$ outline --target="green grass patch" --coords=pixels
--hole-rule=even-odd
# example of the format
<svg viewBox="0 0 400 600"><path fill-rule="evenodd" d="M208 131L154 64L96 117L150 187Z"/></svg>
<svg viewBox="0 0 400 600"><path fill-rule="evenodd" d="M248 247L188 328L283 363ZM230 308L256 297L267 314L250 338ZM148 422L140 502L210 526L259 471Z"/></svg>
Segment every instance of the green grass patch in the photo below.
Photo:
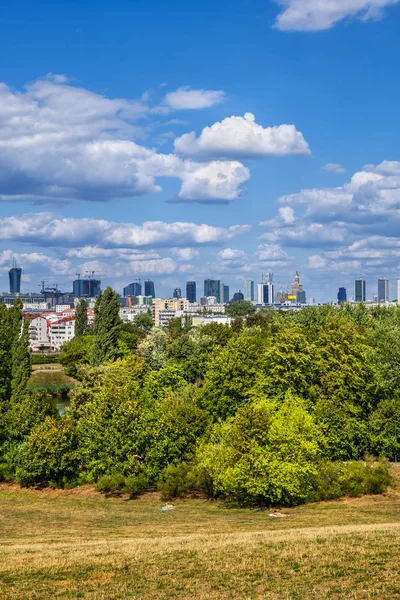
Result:
<svg viewBox="0 0 400 600"><path fill-rule="evenodd" d="M68 376L61 370L54 370L50 368L46 370L37 369L32 372L28 385L28 390L33 391L44 391L50 393L65 393L71 390L78 382L73 378Z"/></svg>

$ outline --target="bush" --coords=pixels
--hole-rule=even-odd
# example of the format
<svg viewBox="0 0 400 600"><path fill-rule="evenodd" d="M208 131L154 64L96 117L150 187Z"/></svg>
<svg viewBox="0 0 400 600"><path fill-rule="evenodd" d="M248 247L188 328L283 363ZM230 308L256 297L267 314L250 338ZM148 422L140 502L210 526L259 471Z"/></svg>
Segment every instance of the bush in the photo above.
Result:
<svg viewBox="0 0 400 600"><path fill-rule="evenodd" d="M96 485L96 489L100 492L107 494L115 494L117 495L122 493L125 485L125 477L121 474L117 474L113 475L105 475L101 477L98 481Z"/></svg>
<svg viewBox="0 0 400 600"><path fill-rule="evenodd" d="M326 462L319 465L317 477L314 479L313 488L308 500L313 501L329 500L343 496L358 497L365 494L379 494L384 493L391 482L389 470L389 463L386 459L377 460L373 458L367 458L366 462L360 461L338 462Z"/></svg>
<svg viewBox="0 0 400 600"><path fill-rule="evenodd" d="M148 478L144 473L137 475L133 475L125 478L120 472L116 474L102 476L98 481L96 485L96 489L101 492L110 495L118 496L124 493L129 493L132 497L141 493L148 484Z"/></svg>
<svg viewBox="0 0 400 600"><path fill-rule="evenodd" d="M196 489L197 485L197 479L195 470L193 466L187 463L181 462L182 463L171 464L166 467L161 474L158 483L158 488L159 490L165 498L171 498L184 497L192 490Z"/></svg>

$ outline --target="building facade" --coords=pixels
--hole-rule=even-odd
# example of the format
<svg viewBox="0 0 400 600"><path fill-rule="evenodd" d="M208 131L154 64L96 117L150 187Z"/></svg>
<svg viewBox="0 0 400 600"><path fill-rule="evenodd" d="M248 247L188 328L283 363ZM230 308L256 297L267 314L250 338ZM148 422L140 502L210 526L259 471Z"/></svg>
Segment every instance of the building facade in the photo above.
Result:
<svg viewBox="0 0 400 600"><path fill-rule="evenodd" d="M381 278L379 279L378 280L378 303L387 303L389 300L389 282L387 279Z"/></svg>
<svg viewBox="0 0 400 600"><path fill-rule="evenodd" d="M195 303L197 301L196 288L196 282L192 281L190 281L186 283L186 296L187 300L191 303Z"/></svg>
<svg viewBox="0 0 400 600"><path fill-rule="evenodd" d="M146 296L150 296L153 298L155 298L155 285L153 281L149 280L147 280L146 282L145 280L144 291L144 295Z"/></svg>
<svg viewBox="0 0 400 600"><path fill-rule="evenodd" d="M250 279L247 279L245 283L245 300L252 302L254 301L254 281Z"/></svg>
<svg viewBox="0 0 400 600"><path fill-rule="evenodd" d="M355 302L365 302L366 300L366 284L365 280L361 279L357 279L359 280L355 280L355 286L354 290L355 290L354 296Z"/></svg>
<svg viewBox="0 0 400 600"><path fill-rule="evenodd" d="M182 295L181 288L178 287L174 289L173 293L173 297L174 299L178 299L182 298Z"/></svg>
<svg viewBox="0 0 400 600"><path fill-rule="evenodd" d="M217 303L221 303L220 288L221 282L218 280L206 279L208 280L204 280L204 296L207 297L215 296L216 298Z"/></svg>
<svg viewBox="0 0 400 600"><path fill-rule="evenodd" d="M123 295L124 297L135 296L141 296L142 294L142 287L140 283L132 283L127 286L123 288Z"/></svg>
<svg viewBox="0 0 400 600"><path fill-rule="evenodd" d="M73 282L73 294L75 298L96 298L101 290L101 281L94 279L78 279Z"/></svg>
<svg viewBox="0 0 400 600"><path fill-rule="evenodd" d="M337 295L337 299L339 304L341 304L347 301L347 293L346 288L342 287L340 287Z"/></svg>
<svg viewBox="0 0 400 600"><path fill-rule="evenodd" d="M274 287L272 282L267 283L262 283L257 285L257 304L263 305L268 304L274 304Z"/></svg>
<svg viewBox="0 0 400 600"><path fill-rule="evenodd" d="M13 294L19 294L21 290L21 281L22 269L15 266L13 266L9 271L9 285L10 293Z"/></svg>

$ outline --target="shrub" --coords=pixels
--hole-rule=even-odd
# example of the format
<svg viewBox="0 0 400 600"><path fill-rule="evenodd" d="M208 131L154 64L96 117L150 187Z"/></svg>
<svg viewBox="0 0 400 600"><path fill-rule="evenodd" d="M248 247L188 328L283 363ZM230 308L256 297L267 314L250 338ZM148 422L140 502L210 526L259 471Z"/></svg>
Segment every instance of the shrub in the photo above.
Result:
<svg viewBox="0 0 400 600"><path fill-rule="evenodd" d="M115 474L102 476L98 481L96 485L97 490L105 494L118 496L124 493L129 493L131 496L135 496L141 493L148 483L148 478L144 473L137 475L133 475L125 478L120 472Z"/></svg>
<svg viewBox="0 0 400 600"><path fill-rule="evenodd" d="M314 478L313 487L308 500L313 501L329 500L343 496L358 497L365 494L377 494L384 493L391 482L389 470L389 462L384 459L378 460L368 457L366 461L332 462L325 462L320 464L318 468L318 475Z"/></svg>
<svg viewBox="0 0 400 600"><path fill-rule="evenodd" d="M125 477L121 474L116 474L112 475L105 475L100 477L96 485L96 489L101 492L107 494L115 494L117 495L123 493L124 488L125 484Z"/></svg>
<svg viewBox="0 0 400 600"><path fill-rule="evenodd" d="M165 498L170 498L185 497L189 492L197 487L197 479L195 470L193 466L184 462L167 465L161 474L158 483L158 488L159 490Z"/></svg>

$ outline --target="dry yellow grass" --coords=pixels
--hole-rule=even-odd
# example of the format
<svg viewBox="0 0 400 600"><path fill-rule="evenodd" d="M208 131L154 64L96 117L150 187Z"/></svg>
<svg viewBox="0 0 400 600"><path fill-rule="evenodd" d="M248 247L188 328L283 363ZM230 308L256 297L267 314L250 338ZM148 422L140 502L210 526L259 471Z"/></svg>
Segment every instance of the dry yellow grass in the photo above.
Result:
<svg viewBox="0 0 400 600"><path fill-rule="evenodd" d="M288 510L288 519L270 519L266 513L227 507L222 504L196 500L177 502L175 511L159 513L160 499L155 493L134 501L105 499L88 487L77 490L36 492L3 485L0 489L1 542L0 551L0 598L5 599L89 598L93 599L138 598L203 600L282 599L389 599L400 598L400 569L398 555L400 536L400 494L393 489L386 495L315 504Z"/></svg>

